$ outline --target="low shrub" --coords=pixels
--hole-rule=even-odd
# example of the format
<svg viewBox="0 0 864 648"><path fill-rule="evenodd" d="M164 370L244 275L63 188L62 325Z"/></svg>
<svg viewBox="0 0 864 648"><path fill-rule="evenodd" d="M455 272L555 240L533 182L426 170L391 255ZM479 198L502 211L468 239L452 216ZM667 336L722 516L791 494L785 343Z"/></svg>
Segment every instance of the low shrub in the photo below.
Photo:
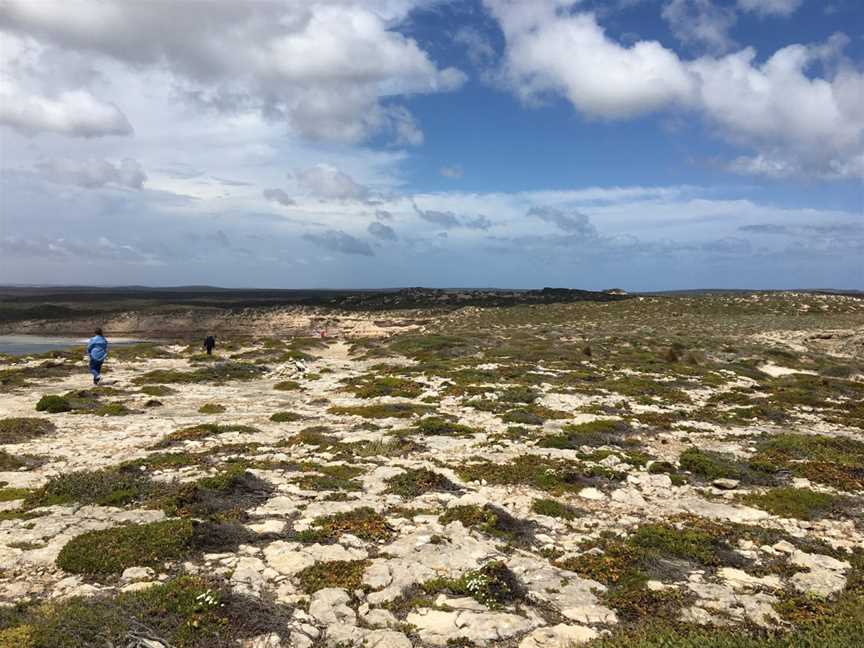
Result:
<svg viewBox="0 0 864 648"><path fill-rule="evenodd" d="M34 417L18 417L10 418L0 419L0 444L13 444L25 442L54 432L56 428L53 422L47 419Z"/></svg>
<svg viewBox="0 0 864 648"><path fill-rule="evenodd" d="M369 507L363 507L350 511L317 518L313 521L311 533L306 536L316 542L336 542L340 536L347 533L367 541L384 542L392 538L394 530L383 516Z"/></svg>
<svg viewBox="0 0 864 648"><path fill-rule="evenodd" d="M437 436L441 435L454 436L469 436L478 433L479 430L463 425L454 422L444 418L438 417L427 417L422 419L416 424L415 429L422 434L426 436Z"/></svg>
<svg viewBox="0 0 864 648"><path fill-rule="evenodd" d="M303 416L294 412L286 411L279 411L281 412L276 412L270 416L270 421L280 423L295 422L303 419Z"/></svg>
<svg viewBox="0 0 864 648"><path fill-rule="evenodd" d="M119 506L140 500L151 492L151 483L148 477L139 470L119 468L109 468L101 470L68 472L51 477L46 484L31 493L25 501L25 506L29 508L75 503L84 504L94 504L104 506Z"/></svg>
<svg viewBox="0 0 864 648"><path fill-rule="evenodd" d="M153 370L133 379L133 383L137 385L211 382L218 383L236 380L250 380L261 377L266 369L253 364L236 362L220 362L220 363L200 368L187 372L170 369Z"/></svg>
<svg viewBox="0 0 864 648"><path fill-rule="evenodd" d="M217 403L207 403L198 408L198 412L202 414L218 414L226 412L226 407L224 405Z"/></svg>
<svg viewBox="0 0 864 648"><path fill-rule="evenodd" d="M482 506L472 505L455 506L448 509L439 518L439 522L445 525L458 520L467 528L474 528L486 534L514 544L529 545L533 539L533 524L516 518L501 508L487 504Z"/></svg>
<svg viewBox="0 0 864 648"><path fill-rule="evenodd" d="M260 432L257 428L250 426L238 424L229 424L223 425L212 423L207 423L180 429L165 436L159 441L151 446L150 449L162 449L174 446L184 442L198 440L224 433L235 432L243 434L250 434Z"/></svg>
<svg viewBox="0 0 864 648"><path fill-rule="evenodd" d="M147 524L135 524L87 532L72 539L62 548L56 559L56 565L68 573L98 575L122 573L126 568L134 566L158 567L167 561L184 559L190 554L193 534L193 523L189 520L169 520Z"/></svg>
<svg viewBox="0 0 864 648"><path fill-rule="evenodd" d="M540 515L568 520L572 520L580 516L583 512L576 508L564 503L551 499L535 499L532 504L532 511Z"/></svg>
<svg viewBox="0 0 864 648"><path fill-rule="evenodd" d="M752 493L744 496L741 500L748 504L765 510L778 516L803 520L812 520L821 517L832 510L839 502L839 498L830 494L816 492L809 489L804 489L789 487L771 489L764 493Z"/></svg>
<svg viewBox="0 0 864 648"><path fill-rule="evenodd" d="M299 390L301 386L298 382L291 380L286 380L276 383L273 387L273 389L279 391L292 391Z"/></svg>
<svg viewBox="0 0 864 648"><path fill-rule="evenodd" d="M424 583L421 587L430 595L445 591L462 596L469 596L491 609L495 609L524 600L527 592L503 561L495 561L486 564L478 570L472 571L457 579L438 579Z"/></svg>
<svg viewBox="0 0 864 648"><path fill-rule="evenodd" d="M36 411L51 413L60 413L72 411L72 407L68 399L57 395L43 395L37 403L35 407Z"/></svg>
<svg viewBox="0 0 864 648"><path fill-rule="evenodd" d="M357 560L355 561L337 561L319 562L300 571L296 576L302 590L308 594L312 594L320 589L329 588L342 588L350 592L357 589L361 586L364 572L371 563L367 560Z"/></svg>
<svg viewBox="0 0 864 648"><path fill-rule="evenodd" d="M405 499L411 499L430 491L440 492L455 491L459 488L441 474L422 468L424 469L410 469L387 480L388 487L386 492L399 495Z"/></svg>
<svg viewBox="0 0 864 648"><path fill-rule="evenodd" d="M429 413L434 409L429 406L404 403L386 403L366 406L334 406L329 409L330 413L338 415L349 415L375 419L392 418L408 418Z"/></svg>
<svg viewBox="0 0 864 648"><path fill-rule="evenodd" d="M257 598L240 596L220 583L196 577L183 576L140 591L117 593L103 593L85 597L75 597L27 607L12 624L0 631L0 645L4 648L91 648L95 647L145 645L131 636L143 634L158 636L167 645L183 648L234 648L243 642L261 634L284 631L290 611Z"/></svg>

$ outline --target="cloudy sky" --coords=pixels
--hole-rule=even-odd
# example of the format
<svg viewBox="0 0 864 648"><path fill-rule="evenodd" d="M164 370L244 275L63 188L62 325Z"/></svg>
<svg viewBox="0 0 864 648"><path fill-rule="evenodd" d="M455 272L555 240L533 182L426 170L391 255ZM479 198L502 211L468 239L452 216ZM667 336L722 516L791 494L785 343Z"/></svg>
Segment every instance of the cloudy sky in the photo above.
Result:
<svg viewBox="0 0 864 648"><path fill-rule="evenodd" d="M855 0L290 0L0 0L0 283L210 285L272 287L492 286L663 289L703 287L864 287L864 3Z"/></svg>

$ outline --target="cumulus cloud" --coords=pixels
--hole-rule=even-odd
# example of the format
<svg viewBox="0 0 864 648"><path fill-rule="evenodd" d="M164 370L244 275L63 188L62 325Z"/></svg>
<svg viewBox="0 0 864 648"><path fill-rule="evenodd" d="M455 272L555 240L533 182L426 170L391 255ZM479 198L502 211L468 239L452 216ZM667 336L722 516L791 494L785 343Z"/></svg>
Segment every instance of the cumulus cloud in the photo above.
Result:
<svg viewBox="0 0 864 648"><path fill-rule="evenodd" d="M507 43L501 75L513 92L527 100L537 100L550 93L566 96L578 111L593 118L622 119L668 108L698 112L732 142L808 170L816 168L835 175L854 175L858 166L855 160L864 145L864 75L839 55L847 39L840 34L821 45L792 45L778 50L763 63L757 62L755 49L747 48L720 57L707 55L688 62L655 41L638 41L628 48L609 38L592 13L571 12L575 0L537 0L529 5L509 0L485 0L486 5L502 27ZM813 74L814 67L821 64L823 76Z"/></svg>
<svg viewBox="0 0 864 648"><path fill-rule="evenodd" d="M528 212L528 216L538 218L543 221L551 224L563 231L585 238L597 238L597 232L587 215L577 211L566 212L561 209L550 207L533 207Z"/></svg>
<svg viewBox="0 0 864 648"><path fill-rule="evenodd" d="M738 0L737 5L742 10L765 15L788 16L795 12L802 4L804 0Z"/></svg>
<svg viewBox="0 0 864 648"><path fill-rule="evenodd" d="M565 5L574 4L557 0L539 0L529 3L521 3L508 0L485 0L485 4L499 23L506 38L506 48L502 71L503 77L513 91L525 99L536 99L546 93L564 94L578 110L588 115L608 119L628 118L674 104L688 102L694 91L692 80L676 54L654 41L641 41L626 49L607 37L593 14L559 11Z"/></svg>
<svg viewBox="0 0 864 648"><path fill-rule="evenodd" d="M463 169L457 165L452 166L445 166L440 169L439 172L441 176L451 179L461 179L464 174Z"/></svg>
<svg viewBox="0 0 864 648"><path fill-rule="evenodd" d="M459 227L461 223L455 214L448 211L426 210L421 210L415 206L415 210L420 218L439 227L447 229Z"/></svg>
<svg viewBox="0 0 864 648"><path fill-rule="evenodd" d="M41 162L36 164L36 168L41 175L52 182L63 184L69 184L89 189L100 188L110 185L138 190L142 189L147 177L140 163L130 158L126 158L115 164L109 161L96 159L84 160L61 159Z"/></svg>
<svg viewBox="0 0 864 648"><path fill-rule="evenodd" d="M113 104L99 100L86 90L79 90L63 92L53 96L34 94L8 80L0 80L0 125L4 125L29 135L41 132L50 132L75 137L87 138L114 135L130 135L134 130L125 115Z"/></svg>
<svg viewBox="0 0 864 648"><path fill-rule="evenodd" d="M733 10L713 4L713 0L671 0L663 7L662 14L676 38L686 45L704 47L710 52L719 53L726 52L734 46L734 41L729 37L729 32L736 22L736 16Z"/></svg>
<svg viewBox="0 0 864 648"><path fill-rule="evenodd" d="M263 189L262 194L264 198L270 201L275 202L284 206L292 206L296 204L296 201L287 194L284 190L276 188Z"/></svg>
<svg viewBox="0 0 864 648"><path fill-rule="evenodd" d="M453 37L453 41L463 47L471 63L479 67L491 63L496 56L496 52L488 37L477 29L469 26L464 26L457 30Z"/></svg>
<svg viewBox="0 0 864 648"><path fill-rule="evenodd" d="M462 219L462 226L468 229L483 230L487 230L491 228L493 223L489 218L483 215L479 215L472 217L466 217Z"/></svg>
<svg viewBox="0 0 864 648"><path fill-rule="evenodd" d="M0 29L65 51L90 53L137 69L148 68L167 72L173 77L182 96L226 113L253 109L269 119L286 121L294 131L309 137L355 142L386 131L399 143L416 144L422 141L422 134L408 111L392 102L397 96L453 90L464 81L464 74L453 68L439 69L414 40L394 30L422 0L396 2L348 0L314 3L299 2L271 3L212 0L204 4L193 2L125 2L121 0L82 0L74 2L32 2L28 0L8 0L0 4ZM123 122L114 114L113 129ZM75 109L83 113L81 97ZM100 124L112 115L102 114ZM43 125L58 121L44 118ZM42 108L50 114L51 104Z"/></svg>
<svg viewBox="0 0 864 648"><path fill-rule="evenodd" d="M0 238L0 251L5 256L11 258L75 259L84 263L99 261L114 261L128 264L155 263L153 256L144 252L129 244L117 242L106 237L102 236L94 239L79 239L38 237L34 238L8 237Z"/></svg>
<svg viewBox="0 0 864 648"><path fill-rule="evenodd" d="M324 249L349 255L374 256L374 252L369 243L340 230L333 230L331 229L319 234L317 233L308 233L303 235L304 239Z"/></svg>
<svg viewBox="0 0 864 648"><path fill-rule="evenodd" d="M368 225L367 230L370 235L376 238L383 240L394 241L398 239L396 233L392 227L383 224L379 222L373 222Z"/></svg>
<svg viewBox="0 0 864 648"><path fill-rule="evenodd" d="M300 189L309 195L320 199L348 201L360 201L368 199L371 193L369 188L358 183L351 177L332 165L321 163L309 168L295 172L293 176Z"/></svg>
<svg viewBox="0 0 864 648"><path fill-rule="evenodd" d="M445 229L449 229L460 228L478 230L487 230L491 228L493 224L489 218L483 215L461 217L451 211L446 211L425 209L420 209L415 202L413 206L415 212L419 218L438 227Z"/></svg>

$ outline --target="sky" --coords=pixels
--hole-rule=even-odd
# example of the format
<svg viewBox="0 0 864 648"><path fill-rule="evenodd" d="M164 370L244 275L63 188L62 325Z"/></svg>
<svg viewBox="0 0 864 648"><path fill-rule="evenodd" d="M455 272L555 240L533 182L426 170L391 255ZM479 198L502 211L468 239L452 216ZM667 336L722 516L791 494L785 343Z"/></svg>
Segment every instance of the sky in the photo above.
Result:
<svg viewBox="0 0 864 648"><path fill-rule="evenodd" d="M319 0L0 0L0 284L181 285L294 288L481 287L661 290L704 288L864 288L864 4L858 0Z"/></svg>

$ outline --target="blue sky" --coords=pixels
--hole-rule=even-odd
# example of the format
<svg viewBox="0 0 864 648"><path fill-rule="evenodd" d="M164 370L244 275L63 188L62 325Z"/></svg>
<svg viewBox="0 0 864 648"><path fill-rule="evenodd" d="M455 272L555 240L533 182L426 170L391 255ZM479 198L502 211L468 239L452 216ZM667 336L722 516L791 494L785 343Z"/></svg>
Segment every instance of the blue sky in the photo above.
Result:
<svg viewBox="0 0 864 648"><path fill-rule="evenodd" d="M0 282L311 287L461 286L625 288L641 290L711 287L783 288L802 287L864 288L864 6L853 0L525 0L365 0L136 3L3 0L0 14Z"/></svg>

